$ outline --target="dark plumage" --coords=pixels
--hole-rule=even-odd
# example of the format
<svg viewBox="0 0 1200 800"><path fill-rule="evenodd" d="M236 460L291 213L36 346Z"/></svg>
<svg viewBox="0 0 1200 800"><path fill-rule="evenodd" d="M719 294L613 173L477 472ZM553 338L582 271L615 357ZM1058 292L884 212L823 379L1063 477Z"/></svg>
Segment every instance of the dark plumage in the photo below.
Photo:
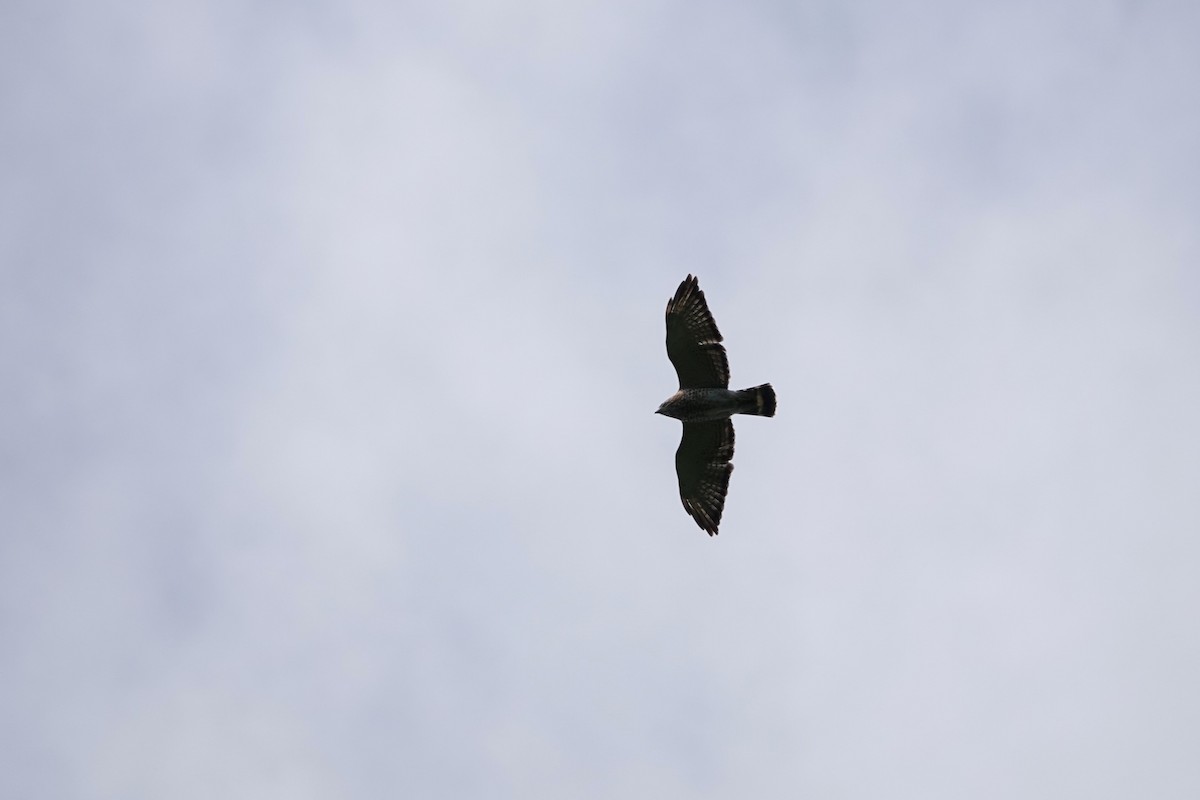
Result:
<svg viewBox="0 0 1200 800"><path fill-rule="evenodd" d="M776 408L775 392L769 384L738 391L728 390L729 368L722 338L695 277L688 275L666 307L666 347L679 379L679 391L662 404L657 412L683 421L683 435L675 457L682 504L697 524L710 535L717 535L733 465L734 431L730 416L737 413L772 417Z"/></svg>

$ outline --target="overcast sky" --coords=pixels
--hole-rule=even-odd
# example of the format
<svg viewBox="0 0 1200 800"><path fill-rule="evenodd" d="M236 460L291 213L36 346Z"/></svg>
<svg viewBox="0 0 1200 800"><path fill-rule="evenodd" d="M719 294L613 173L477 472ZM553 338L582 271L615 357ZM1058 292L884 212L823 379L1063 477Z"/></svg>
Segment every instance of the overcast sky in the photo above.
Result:
<svg viewBox="0 0 1200 800"><path fill-rule="evenodd" d="M469 2L7 2L0 13L0 796L36 798L1065 798L1200 797L1200 86L1199 6L1189 2ZM652 412L677 386L663 347L664 304L687 273L697 274L726 340L735 385L775 384L779 416L738 419L735 469L720 537L707 538L680 507L673 467L680 425Z"/></svg>

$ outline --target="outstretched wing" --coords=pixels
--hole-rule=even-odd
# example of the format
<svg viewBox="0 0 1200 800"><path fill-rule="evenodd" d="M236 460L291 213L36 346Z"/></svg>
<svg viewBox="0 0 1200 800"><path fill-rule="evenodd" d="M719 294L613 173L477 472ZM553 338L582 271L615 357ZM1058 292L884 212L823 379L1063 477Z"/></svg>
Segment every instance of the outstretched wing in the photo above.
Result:
<svg viewBox="0 0 1200 800"><path fill-rule="evenodd" d="M734 450L734 428L729 418L718 421L683 423L683 436L676 455L676 463L681 499L685 509L708 535L716 535L723 511L730 475L734 466L730 463Z"/></svg>
<svg viewBox="0 0 1200 800"><path fill-rule="evenodd" d="M676 370L681 388L728 388L729 371L725 349L721 343L722 337L711 314L695 277L688 275L668 304L666 311L666 346L668 355Z"/></svg>

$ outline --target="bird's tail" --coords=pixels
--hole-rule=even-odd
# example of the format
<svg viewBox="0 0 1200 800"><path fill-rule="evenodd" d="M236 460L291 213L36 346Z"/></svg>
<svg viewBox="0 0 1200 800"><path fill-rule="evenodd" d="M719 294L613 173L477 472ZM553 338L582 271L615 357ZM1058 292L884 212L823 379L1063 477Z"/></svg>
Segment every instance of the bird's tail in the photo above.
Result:
<svg viewBox="0 0 1200 800"><path fill-rule="evenodd" d="M776 394L770 383L739 391L738 396L741 406L738 413L771 417L775 416L776 406Z"/></svg>

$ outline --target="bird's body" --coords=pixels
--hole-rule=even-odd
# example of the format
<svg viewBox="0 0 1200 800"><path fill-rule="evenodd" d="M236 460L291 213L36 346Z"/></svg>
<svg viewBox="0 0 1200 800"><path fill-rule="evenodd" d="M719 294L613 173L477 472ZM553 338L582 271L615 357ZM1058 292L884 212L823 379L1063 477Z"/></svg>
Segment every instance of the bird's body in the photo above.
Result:
<svg viewBox="0 0 1200 800"><path fill-rule="evenodd" d="M763 413L766 409L768 384L763 387L739 391L717 388L701 388L681 389L665 401L656 412L687 422L713 421L724 419L738 413L771 416ZM770 393L771 409L773 414L773 392Z"/></svg>
<svg viewBox="0 0 1200 800"><path fill-rule="evenodd" d="M733 464L734 432L730 417L736 413L773 417L776 406L775 392L769 383L739 391L728 389L729 369L721 335L709 310L696 278L689 275L680 285L666 309L667 351L679 378L680 389L663 403L656 412L683 421L683 436L675 457L682 504L697 524L710 535L717 535Z"/></svg>

